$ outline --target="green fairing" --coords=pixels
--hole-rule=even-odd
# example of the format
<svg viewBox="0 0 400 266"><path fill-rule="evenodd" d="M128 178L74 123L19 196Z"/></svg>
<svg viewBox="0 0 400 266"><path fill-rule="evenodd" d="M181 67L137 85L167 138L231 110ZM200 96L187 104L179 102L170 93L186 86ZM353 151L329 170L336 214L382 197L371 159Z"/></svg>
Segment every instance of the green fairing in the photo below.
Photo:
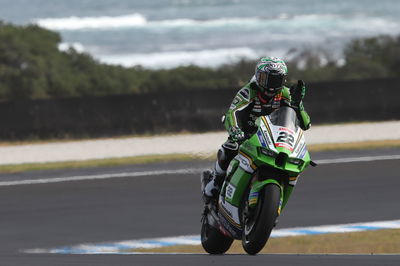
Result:
<svg viewBox="0 0 400 266"><path fill-rule="evenodd" d="M289 186L285 186L283 196L283 201L281 209L281 211L284 209L293 191L294 188L295 187L287 185Z"/></svg>
<svg viewBox="0 0 400 266"><path fill-rule="evenodd" d="M227 201L235 206L239 206L242 199L243 194L253 175L246 172L242 169L243 168L238 167L231 178L229 183L233 185L236 189L234 195L231 199L226 198L226 202Z"/></svg>
<svg viewBox="0 0 400 266"><path fill-rule="evenodd" d="M251 188L248 199L250 207L256 206L258 193L259 191L268 184L274 184L278 185L281 191L281 203L279 212L284 209L293 191L294 187L288 184L281 184L276 180L274 176L266 177L262 177L267 179L262 181L252 180L255 172L251 174L247 172L239 166L239 160L233 159L228 170L228 177L224 187L229 183L235 187L235 191L232 198L226 200L234 206L239 207L245 191L251 182L253 182L250 186ZM255 133L251 138L244 142L240 147L240 152L250 158L255 168L257 168L262 165L270 165L287 173L289 177L296 177L309 166L311 159L309 154L307 151L302 159L303 164L299 165L294 164L287 161L281 166L276 165L275 158L262 154L260 148L262 146L259 139ZM277 152L287 154L289 157L291 151L283 147L276 147ZM257 127L260 127L261 122L261 118L258 118L256 122ZM303 114L307 114L305 110Z"/></svg>
<svg viewBox="0 0 400 266"><path fill-rule="evenodd" d="M246 172L241 168L239 167L239 163L237 160L233 160L230 167L230 171L228 171L228 179L230 184L236 188L234 195L231 199L225 198L225 200L235 206L239 207L244 193L247 187L253 176L254 175ZM275 184L280 187L281 193L281 199L282 204L280 210L280 213L284 208L289 199L293 189L293 187L289 186L282 187L280 183L274 179L269 179L262 181L256 181L251 185L251 189L249 195L255 192L259 192L265 185L270 184ZM257 203L257 200L249 205L250 207L254 207ZM249 202L251 202L250 197L249 198ZM225 182L224 189L226 186Z"/></svg>
<svg viewBox="0 0 400 266"><path fill-rule="evenodd" d="M253 158L258 158L254 160L256 166L264 164L273 165L278 168L275 164L275 159L270 157L266 156L259 152L254 153L249 150L248 147L251 147L260 146L260 143L257 137L253 136L253 137L244 143L241 147L241 151L242 151L249 155ZM259 192L262 187L269 183L273 183L278 185L281 190L281 203L283 201L280 212L284 209L288 201L293 190L293 187L289 185L282 187L276 180L272 179L268 179L262 182L256 181L252 186L249 196L254 192ZM306 163L300 169L296 166L286 163L284 167L280 167L281 169L286 171L290 171L292 176L298 176L300 172L302 172L308 165L310 160L308 152L304 159ZM287 149L277 147L277 150L281 152L287 153ZM258 201L255 201L248 205L252 207L256 205ZM251 145L246 144L251 142ZM251 202L250 199L249 197L249 202Z"/></svg>
<svg viewBox="0 0 400 266"><path fill-rule="evenodd" d="M248 155L252 158L255 165L258 166L267 164L268 165L272 165L277 168L289 173L290 176L296 176L302 172L309 164L310 158L308 153L305 154L307 155L303 158L304 164L300 167L291 163L287 162L282 166L277 166L275 163L275 158L270 157L261 153L262 152L254 147L261 146L261 144L257 136L253 135L251 138L241 145L240 150ZM281 147L276 147L277 151L280 152L285 153L289 155L290 151L285 148ZM250 151L249 147L253 147Z"/></svg>

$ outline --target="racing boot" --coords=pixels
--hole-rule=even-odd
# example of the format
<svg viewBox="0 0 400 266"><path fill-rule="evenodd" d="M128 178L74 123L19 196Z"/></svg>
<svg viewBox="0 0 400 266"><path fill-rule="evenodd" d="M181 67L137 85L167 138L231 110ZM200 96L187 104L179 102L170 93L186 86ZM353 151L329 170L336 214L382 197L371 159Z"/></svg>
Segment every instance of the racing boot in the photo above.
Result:
<svg viewBox="0 0 400 266"><path fill-rule="evenodd" d="M203 172L202 179L202 183L203 199L207 205L212 199L218 199L218 195L221 187L225 179L227 169L231 160L236 156L238 152L239 144L231 141L227 140L220 148L217 154L217 160L215 163L214 170L210 172L210 170Z"/></svg>

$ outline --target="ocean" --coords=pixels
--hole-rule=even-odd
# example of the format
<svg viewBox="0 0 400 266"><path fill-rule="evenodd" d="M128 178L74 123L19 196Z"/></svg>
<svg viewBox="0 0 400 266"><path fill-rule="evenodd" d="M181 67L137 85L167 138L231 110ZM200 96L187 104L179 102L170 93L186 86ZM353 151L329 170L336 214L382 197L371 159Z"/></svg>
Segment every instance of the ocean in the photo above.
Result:
<svg viewBox="0 0 400 266"><path fill-rule="evenodd" d="M351 39L387 34L395 36L400 35L400 2L396 0L337 0L333 1L313 0L289 0L283 1L261 0L74 0L0 0L0 19L6 22L22 25L33 23L60 33L63 41L59 49L66 49L71 46L80 51L89 53L101 62L126 66L142 65L147 68L160 69L192 64L209 67L217 67L224 64L233 63L241 59L255 59L267 55L288 58L302 49L324 50L339 61L342 55L343 48Z"/></svg>

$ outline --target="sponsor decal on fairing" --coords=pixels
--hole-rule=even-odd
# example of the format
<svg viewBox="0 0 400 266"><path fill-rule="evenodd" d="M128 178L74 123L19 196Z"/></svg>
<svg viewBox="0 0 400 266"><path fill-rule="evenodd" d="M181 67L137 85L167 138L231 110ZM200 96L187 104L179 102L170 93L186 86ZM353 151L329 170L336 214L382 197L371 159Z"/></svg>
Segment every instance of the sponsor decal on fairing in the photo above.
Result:
<svg viewBox="0 0 400 266"><path fill-rule="evenodd" d="M252 161L250 161L250 159L245 156L244 155L243 153L239 153L235 158L239 161L239 166L245 171L249 173L253 173L254 171L254 169L252 167Z"/></svg>
<svg viewBox="0 0 400 266"><path fill-rule="evenodd" d="M264 137L261 131L259 131L261 130L257 131L257 136L259 141L262 146L263 147L267 147L267 145L264 139Z"/></svg>
<svg viewBox="0 0 400 266"><path fill-rule="evenodd" d="M275 146L278 147L288 148L292 153L298 140L298 139L303 136L300 136L301 130L297 130L297 132L293 131L292 129L280 126L277 126L271 125L271 129L273 136L275 140ZM267 118L269 122L270 122L269 118Z"/></svg>
<svg viewBox="0 0 400 266"><path fill-rule="evenodd" d="M266 143L268 148L276 152L278 151L276 149L271 138L272 136L272 131L270 134L270 129L269 131L265 123L267 122L262 119L260 123L260 126L263 134L262 134Z"/></svg>
<svg viewBox="0 0 400 266"><path fill-rule="evenodd" d="M236 187L231 184L229 184L226 188L226 193L225 195L226 199L231 200L233 199L234 194L236 190Z"/></svg>
<svg viewBox="0 0 400 266"><path fill-rule="evenodd" d="M228 202L220 199L219 205L225 217L226 218L227 218L230 223L238 229L241 229L239 217L238 208L234 206Z"/></svg>

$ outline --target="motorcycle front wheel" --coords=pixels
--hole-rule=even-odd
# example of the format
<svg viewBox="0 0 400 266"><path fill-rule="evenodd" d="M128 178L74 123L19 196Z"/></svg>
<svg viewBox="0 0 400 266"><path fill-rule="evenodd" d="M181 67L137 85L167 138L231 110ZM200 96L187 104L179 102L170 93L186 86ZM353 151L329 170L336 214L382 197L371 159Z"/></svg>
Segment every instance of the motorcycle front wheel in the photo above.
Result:
<svg viewBox="0 0 400 266"><path fill-rule="evenodd" d="M251 255L255 255L262 250L268 240L275 223L276 219L278 215L278 211L280 200L280 188L275 184L267 184L260 192L258 202L257 206L256 206L252 216L244 219L243 226L242 246L247 253Z"/></svg>

